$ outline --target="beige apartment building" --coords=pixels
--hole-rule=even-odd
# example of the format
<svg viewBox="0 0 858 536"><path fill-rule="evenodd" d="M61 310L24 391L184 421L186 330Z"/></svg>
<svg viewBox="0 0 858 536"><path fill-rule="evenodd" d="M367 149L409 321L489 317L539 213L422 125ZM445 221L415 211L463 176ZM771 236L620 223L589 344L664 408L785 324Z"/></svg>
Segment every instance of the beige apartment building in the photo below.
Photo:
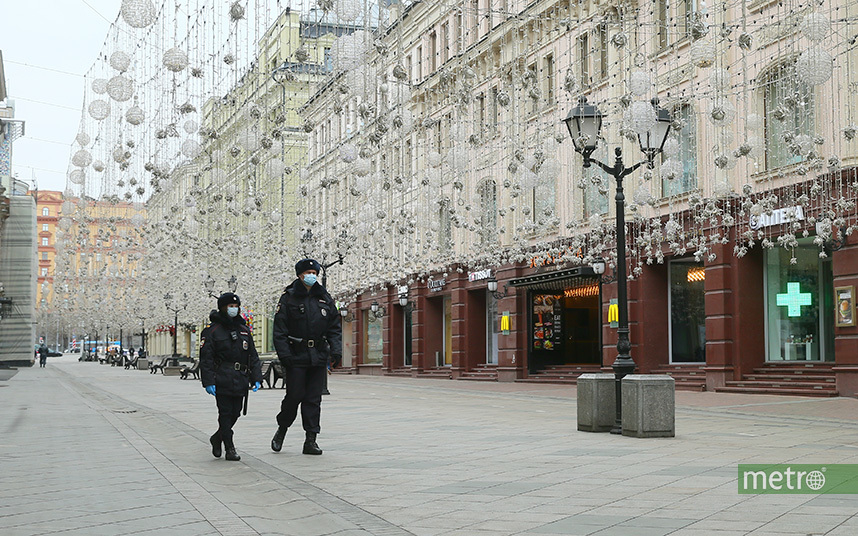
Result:
<svg viewBox="0 0 858 536"><path fill-rule="evenodd" d="M355 370L361 373L423 375L508 381L572 381L579 373L609 368L615 356L616 332L608 320L617 285L592 271L593 258L615 259L615 178L595 165L585 169L563 122L582 97L602 112L601 139L593 157L610 166L619 147L628 167L644 160L637 139L656 123L652 99L673 118L671 132L651 171L644 166L624 180L632 353L640 372L669 371L688 389L842 395L858 392L858 351L853 306L858 267L852 231L856 222L854 119L855 47L841 36L854 29L845 15L856 9L849 2L799 7L762 1L735 4L658 1L647 10L620 3L543 1L529 2L477 0L452 3L421 3L393 6L383 31L333 44L336 76L312 96L302 112L312 128L299 225L314 232L320 257L344 256L344 266L331 271L328 288L344 302ZM812 381L783 385L797 369L812 370ZM498 291L486 289L490 280L498 281Z"/></svg>

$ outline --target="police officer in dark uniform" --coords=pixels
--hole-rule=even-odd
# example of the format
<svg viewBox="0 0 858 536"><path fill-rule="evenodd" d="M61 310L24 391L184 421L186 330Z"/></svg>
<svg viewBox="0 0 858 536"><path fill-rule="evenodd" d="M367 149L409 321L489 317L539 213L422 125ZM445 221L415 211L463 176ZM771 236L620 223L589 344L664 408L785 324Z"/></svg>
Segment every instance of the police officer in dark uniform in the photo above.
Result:
<svg viewBox="0 0 858 536"><path fill-rule="evenodd" d="M326 290L317 280L321 267L317 261L310 259L303 259L296 264L297 279L288 286L280 299L274 319L273 335L276 352L286 372L287 393L281 404L281 410L277 417L278 428L271 442L272 451L279 452L288 428L296 420L298 407L301 406L302 423L306 434L303 449L303 454L318 455L323 453L315 441L320 429L320 407L329 362L335 366L342 358L342 330L341 321L334 301Z"/></svg>
<svg viewBox="0 0 858 536"><path fill-rule="evenodd" d="M222 452L221 445L226 448L226 460L237 461L241 458L236 452L233 440L233 426L239 417L243 403L248 395L249 384L253 384L254 393L260 388L262 379L261 367L250 329L239 314L240 300L237 295L228 292L221 295L217 300L218 310L213 310L210 314L211 325L203 330L201 337L200 364L200 377L205 390L217 399L219 430L210 438L213 456L219 458Z"/></svg>

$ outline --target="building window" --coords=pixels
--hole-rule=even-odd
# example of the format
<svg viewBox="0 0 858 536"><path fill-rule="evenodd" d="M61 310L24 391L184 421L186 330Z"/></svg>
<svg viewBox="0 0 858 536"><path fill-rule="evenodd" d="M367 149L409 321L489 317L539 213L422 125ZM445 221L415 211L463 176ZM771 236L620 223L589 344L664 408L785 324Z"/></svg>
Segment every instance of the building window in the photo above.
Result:
<svg viewBox="0 0 858 536"><path fill-rule="evenodd" d="M47 207L43 207L42 212L42 216L49 216L50 214L49 208Z"/></svg>
<svg viewBox="0 0 858 536"><path fill-rule="evenodd" d="M593 43L594 49L591 55L593 63L593 81L598 82L606 80L608 76L608 37L607 24L603 22L596 25L593 31Z"/></svg>
<svg viewBox="0 0 858 536"><path fill-rule="evenodd" d="M49 224L42 224L42 231L49 231Z"/></svg>
<svg viewBox="0 0 858 536"><path fill-rule="evenodd" d="M364 334L364 364L381 364L383 360L382 320L376 318L371 310L363 310L363 323L365 327Z"/></svg>
<svg viewBox="0 0 858 536"><path fill-rule="evenodd" d="M44 246L49 246L49 238L47 237L42 237L41 240L41 245Z"/></svg>
<svg viewBox="0 0 858 536"><path fill-rule="evenodd" d="M579 72L579 78L582 88L587 88L590 84L589 61L589 39L587 33L583 33L578 37L577 41Z"/></svg>
<svg viewBox="0 0 858 536"><path fill-rule="evenodd" d="M324 62L325 70L329 72L333 72L333 62L331 50L331 47L324 47Z"/></svg>
<svg viewBox="0 0 858 536"><path fill-rule="evenodd" d="M663 49L688 37L690 33L691 21L695 18L698 10L697 0L658 0L656 8L658 48Z"/></svg>
<svg viewBox="0 0 858 536"><path fill-rule="evenodd" d="M793 249L775 248L765 250L765 285L767 361L834 361L834 303L832 266L830 257L819 259L819 248L813 244L813 237L798 239L799 246ZM796 259L795 265L791 263L791 257Z"/></svg>
<svg viewBox="0 0 858 536"><path fill-rule="evenodd" d="M458 56L461 52L464 47L464 39L463 16L460 10L456 15L455 19L456 21L456 27L455 52Z"/></svg>
<svg viewBox="0 0 858 536"><path fill-rule="evenodd" d="M435 72L437 68L437 56L438 52L437 43L437 35L435 31L432 31L429 36L429 68L430 74Z"/></svg>
<svg viewBox="0 0 858 536"><path fill-rule="evenodd" d="M489 106L488 129L490 135L493 136L497 134L498 130L499 111L498 96L498 91L497 87L491 88Z"/></svg>
<svg viewBox="0 0 858 536"><path fill-rule="evenodd" d="M477 96L476 103L476 119L477 131L476 133L482 136L487 130L487 106L485 93L481 93Z"/></svg>
<svg viewBox="0 0 858 536"><path fill-rule="evenodd" d="M449 22L445 22L441 27L441 60L442 64L449 60L450 56L450 31Z"/></svg>
<svg viewBox="0 0 858 536"><path fill-rule="evenodd" d="M662 196L667 197L684 193L697 188L697 151L696 116L691 105L685 104L675 108L672 115L675 121L683 126L678 133L678 140L680 148L679 154L676 158L683 164L683 173L681 177L676 177L672 179L662 178Z"/></svg>
<svg viewBox="0 0 858 536"><path fill-rule="evenodd" d="M417 59L416 66L416 72L417 82L421 81L423 76L422 65L422 57L423 51L422 46L418 46L416 52Z"/></svg>
<svg viewBox="0 0 858 536"><path fill-rule="evenodd" d="M814 97L812 88L799 80L795 73L795 61L777 67L764 78L765 85L763 91L764 99L766 158L767 169L772 169L800 162L809 149L814 131L815 124L814 111ZM793 143L787 143L786 138L792 136ZM799 155L794 152L795 148L800 148Z"/></svg>
<svg viewBox="0 0 858 536"><path fill-rule="evenodd" d="M533 114L537 113L539 109L539 102L541 98L540 91L539 77L537 71L537 66L535 62L527 67L527 71L525 75L527 78L528 98L527 98L529 106L528 113Z"/></svg>
<svg viewBox="0 0 858 536"><path fill-rule="evenodd" d="M482 184L479 190L481 211L481 224L480 233L481 245L485 246L497 242L497 187L494 181L490 179L486 179Z"/></svg>
<svg viewBox="0 0 858 536"><path fill-rule="evenodd" d="M705 362L705 323L706 319L704 302L705 270L703 263L685 260L670 261L669 278L670 293L669 295L671 356L670 363Z"/></svg>
<svg viewBox="0 0 858 536"><path fill-rule="evenodd" d="M41 260L48 260L48 253L46 252L42 252L41 255Z"/></svg>
<svg viewBox="0 0 858 536"><path fill-rule="evenodd" d="M553 54L549 54L544 59L544 69L543 78L545 85L544 92L546 104L551 107L555 102L555 66Z"/></svg>
<svg viewBox="0 0 858 536"><path fill-rule="evenodd" d="M47 277L48 273L48 268L41 268L41 277Z"/></svg>
<svg viewBox="0 0 858 536"><path fill-rule="evenodd" d="M593 215L598 214L606 214L608 211L608 194L610 186L610 178L606 172L595 166L591 166L589 176L585 176L584 181L583 199L584 203L584 217L588 218Z"/></svg>

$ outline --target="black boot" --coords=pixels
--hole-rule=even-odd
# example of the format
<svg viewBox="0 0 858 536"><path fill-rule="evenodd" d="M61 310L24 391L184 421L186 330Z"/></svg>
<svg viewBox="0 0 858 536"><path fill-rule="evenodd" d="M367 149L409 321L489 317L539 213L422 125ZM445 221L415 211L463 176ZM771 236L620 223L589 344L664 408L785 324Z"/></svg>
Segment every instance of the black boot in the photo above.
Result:
<svg viewBox="0 0 858 536"><path fill-rule="evenodd" d="M222 443L220 435L217 431L215 434L210 437L210 441L212 448L212 455L217 458L221 458L222 452L221 443Z"/></svg>
<svg viewBox="0 0 858 536"><path fill-rule="evenodd" d="M226 450L225 459L229 461L240 461L240 457L237 453L234 447L227 447Z"/></svg>
<svg viewBox="0 0 858 536"><path fill-rule="evenodd" d="M275 452L281 452L283 442L288 428L278 427L277 431L271 441L271 449Z"/></svg>
<svg viewBox="0 0 858 536"><path fill-rule="evenodd" d="M321 455L323 451L319 447L316 442L316 438L317 434L312 432L306 432L306 438L303 447L303 454L314 455Z"/></svg>

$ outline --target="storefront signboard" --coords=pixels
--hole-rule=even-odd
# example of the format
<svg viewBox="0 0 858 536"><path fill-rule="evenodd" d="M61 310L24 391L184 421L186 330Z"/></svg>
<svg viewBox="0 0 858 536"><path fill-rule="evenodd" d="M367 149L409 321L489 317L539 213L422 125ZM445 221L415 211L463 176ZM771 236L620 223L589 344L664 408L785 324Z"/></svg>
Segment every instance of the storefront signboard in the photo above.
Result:
<svg viewBox="0 0 858 536"><path fill-rule="evenodd" d="M610 302L608 312L608 320L610 328L618 328L618 312L619 312L617 299L611 299Z"/></svg>
<svg viewBox="0 0 858 536"><path fill-rule="evenodd" d="M802 206L798 206L786 207L772 211L771 215L764 213L757 216L751 215L749 221L749 227L754 230L766 227L797 221L803 221L805 218Z"/></svg>
<svg viewBox="0 0 858 536"><path fill-rule="evenodd" d="M487 279L491 276L491 269L486 269L484 270L472 272L469 272L468 277L469 281L472 282Z"/></svg>
<svg viewBox="0 0 858 536"><path fill-rule="evenodd" d="M427 287L430 292L437 292L443 289L443 288L446 283L446 279L441 279L437 280L431 280L427 283Z"/></svg>
<svg viewBox="0 0 858 536"><path fill-rule="evenodd" d="M837 327L847 327L856 325L855 308L855 286L835 287L836 305L837 310L835 314Z"/></svg>

